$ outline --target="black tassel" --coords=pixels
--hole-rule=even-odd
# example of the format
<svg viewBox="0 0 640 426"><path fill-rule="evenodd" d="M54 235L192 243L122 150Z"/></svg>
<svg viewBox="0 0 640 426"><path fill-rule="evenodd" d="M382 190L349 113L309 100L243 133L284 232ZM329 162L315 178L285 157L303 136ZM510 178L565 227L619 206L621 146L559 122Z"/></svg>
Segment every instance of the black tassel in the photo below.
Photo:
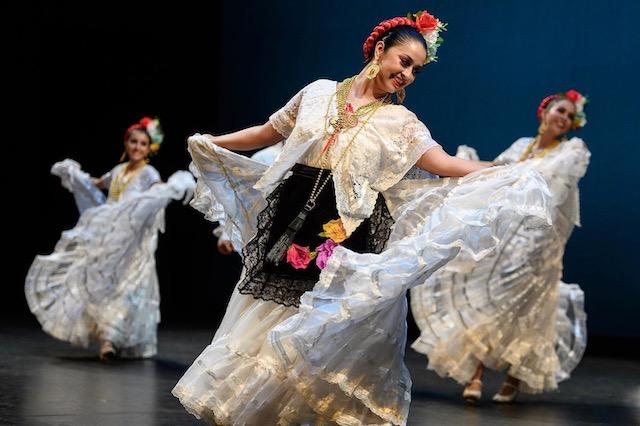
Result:
<svg viewBox="0 0 640 426"><path fill-rule="evenodd" d="M266 256L266 260L278 266L280 262L284 257L286 252L292 243L295 236L304 223L309 213L315 206L315 201L308 201L300 212L291 222L283 234L282 234L269 251Z"/></svg>

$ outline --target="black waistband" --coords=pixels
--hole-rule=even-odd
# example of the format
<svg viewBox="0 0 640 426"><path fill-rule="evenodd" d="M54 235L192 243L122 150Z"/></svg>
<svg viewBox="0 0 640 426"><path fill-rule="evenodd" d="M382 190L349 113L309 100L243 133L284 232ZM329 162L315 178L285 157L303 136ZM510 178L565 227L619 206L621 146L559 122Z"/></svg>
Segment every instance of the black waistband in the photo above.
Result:
<svg viewBox="0 0 640 426"><path fill-rule="evenodd" d="M297 163L291 169L293 175L305 178L316 179L320 170L325 170L322 176L327 176L326 172L331 171L326 169L322 169Z"/></svg>

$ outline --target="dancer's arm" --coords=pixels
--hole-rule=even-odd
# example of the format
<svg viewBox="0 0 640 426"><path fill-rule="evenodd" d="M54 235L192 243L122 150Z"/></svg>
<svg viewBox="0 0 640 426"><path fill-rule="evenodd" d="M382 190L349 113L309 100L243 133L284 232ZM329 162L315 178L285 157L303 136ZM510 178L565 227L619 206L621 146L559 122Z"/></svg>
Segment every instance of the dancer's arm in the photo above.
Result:
<svg viewBox="0 0 640 426"><path fill-rule="evenodd" d="M437 146L424 153L416 163L418 167L431 173L441 176L457 177L465 175L484 168L493 166L492 162L466 160L452 156L446 153L441 147Z"/></svg>
<svg viewBox="0 0 640 426"><path fill-rule="evenodd" d="M253 150L262 148L273 145L285 139L282 135L278 133L270 122L266 123L223 135L218 136L214 136L213 142L219 146L227 149L241 151Z"/></svg>

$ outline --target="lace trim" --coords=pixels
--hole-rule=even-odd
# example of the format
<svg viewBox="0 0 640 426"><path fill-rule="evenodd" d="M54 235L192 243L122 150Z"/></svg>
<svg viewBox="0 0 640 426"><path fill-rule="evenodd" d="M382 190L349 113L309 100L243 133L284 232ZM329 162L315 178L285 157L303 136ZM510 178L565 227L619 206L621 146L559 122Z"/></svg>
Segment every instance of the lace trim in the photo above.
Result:
<svg viewBox="0 0 640 426"><path fill-rule="evenodd" d="M246 272L245 277L238 286L238 291L242 294L252 295L254 298L274 302L281 305L298 307L302 294L313 289L318 279L303 279L298 276L292 276L282 273L264 272L264 264L267 251L267 244L270 238L270 230L278 209L283 186L281 183L266 199L267 205L263 211L258 215L258 227L256 236L249 242L243 250L243 261ZM394 221L382 196L379 196L373 212L368 221L360 226L367 226L366 252L373 253L381 253L391 233Z"/></svg>
<svg viewBox="0 0 640 426"><path fill-rule="evenodd" d="M296 124L298 110L306 88L298 92L294 97L290 99L284 107L274 113L269 117L269 121L277 132L284 137L288 138Z"/></svg>

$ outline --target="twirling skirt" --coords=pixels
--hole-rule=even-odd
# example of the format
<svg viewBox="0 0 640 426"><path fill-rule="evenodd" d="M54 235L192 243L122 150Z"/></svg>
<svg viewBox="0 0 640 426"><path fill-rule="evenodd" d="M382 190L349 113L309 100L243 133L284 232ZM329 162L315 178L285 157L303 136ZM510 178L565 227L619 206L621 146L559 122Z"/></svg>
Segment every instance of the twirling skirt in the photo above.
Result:
<svg viewBox="0 0 640 426"><path fill-rule="evenodd" d="M300 393L301 382L294 383L277 359L269 335L272 329L296 313L301 295L315 286L321 271L314 260L305 268L296 269L284 259L277 265L265 260L266 255L306 203L321 169L298 164L292 168L292 174L267 197L267 207L259 214L257 234L243 250L243 273L229 304L222 323L216 333L212 342L200 355L174 388L173 393L192 414L210 423L242 425L293 424L333 424L335 420L324 416L322 412L349 413L355 424L382 424L386 423L366 409L357 399L343 396L333 401L319 402ZM389 237L393 221L381 194L371 215L341 245L359 253L380 253ZM333 185L329 181L316 200L316 205L293 238L293 243L313 250L327 238L319 236L328 221L338 219ZM326 170L320 182L327 176Z"/></svg>

